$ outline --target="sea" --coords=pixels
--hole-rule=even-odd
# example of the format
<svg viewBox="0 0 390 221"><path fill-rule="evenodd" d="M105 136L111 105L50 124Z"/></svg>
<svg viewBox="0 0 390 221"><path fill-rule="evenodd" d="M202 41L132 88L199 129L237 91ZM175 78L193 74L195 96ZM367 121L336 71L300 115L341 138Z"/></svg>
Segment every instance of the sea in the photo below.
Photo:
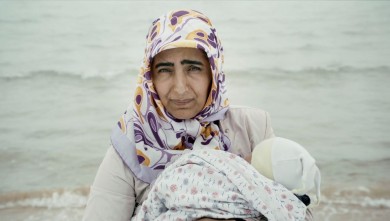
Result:
<svg viewBox="0 0 390 221"><path fill-rule="evenodd" d="M332 221L351 220L388 220L390 211L390 1L130 1L105 1L101 0L69 1L52 0L14 1L0 0L0 221L76 221L82 218L89 190L99 165L110 143L110 133L120 116L132 101L136 77L143 58L146 34L152 21L169 10L183 8L195 9L209 16L218 32L225 50L225 67L229 95L231 104L258 107L269 112L276 135L294 140L307 148L316 160L322 175L322 196L320 205L312 209L316 220Z"/></svg>

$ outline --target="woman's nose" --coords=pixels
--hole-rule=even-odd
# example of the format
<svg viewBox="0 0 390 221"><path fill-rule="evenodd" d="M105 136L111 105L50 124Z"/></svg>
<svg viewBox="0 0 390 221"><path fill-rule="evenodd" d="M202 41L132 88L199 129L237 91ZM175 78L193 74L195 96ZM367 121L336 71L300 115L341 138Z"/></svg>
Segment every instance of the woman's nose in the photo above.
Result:
<svg viewBox="0 0 390 221"><path fill-rule="evenodd" d="M184 72L180 70L181 71L175 71L174 83L173 88L174 86L174 92L176 92L178 94L184 94L187 90L188 89L187 84L187 79Z"/></svg>

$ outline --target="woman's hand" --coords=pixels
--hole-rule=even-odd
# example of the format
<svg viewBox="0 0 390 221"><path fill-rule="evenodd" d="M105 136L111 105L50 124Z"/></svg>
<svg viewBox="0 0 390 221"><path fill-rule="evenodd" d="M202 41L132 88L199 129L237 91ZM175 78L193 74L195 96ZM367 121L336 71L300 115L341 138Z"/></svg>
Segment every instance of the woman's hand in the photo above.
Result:
<svg viewBox="0 0 390 221"><path fill-rule="evenodd" d="M252 155L248 155L250 156L244 157L244 158L250 165L251 163L251 161Z"/></svg>

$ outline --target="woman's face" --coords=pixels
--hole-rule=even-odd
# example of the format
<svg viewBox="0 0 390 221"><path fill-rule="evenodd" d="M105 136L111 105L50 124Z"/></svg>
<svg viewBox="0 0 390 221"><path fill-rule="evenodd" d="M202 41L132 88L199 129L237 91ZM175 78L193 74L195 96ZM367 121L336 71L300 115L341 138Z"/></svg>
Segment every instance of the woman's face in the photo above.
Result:
<svg viewBox="0 0 390 221"><path fill-rule="evenodd" d="M203 51L193 48L176 48L163 51L156 55L153 60L152 67L152 80L155 88L160 98L162 103L169 113L178 119L189 119L194 117L203 109L209 94L209 89L211 82L211 72L210 65Z"/></svg>

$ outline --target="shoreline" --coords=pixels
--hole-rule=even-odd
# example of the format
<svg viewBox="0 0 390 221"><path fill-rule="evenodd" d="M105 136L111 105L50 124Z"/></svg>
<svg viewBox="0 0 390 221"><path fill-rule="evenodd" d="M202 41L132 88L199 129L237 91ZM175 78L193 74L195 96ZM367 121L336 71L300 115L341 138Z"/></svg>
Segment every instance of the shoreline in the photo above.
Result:
<svg viewBox="0 0 390 221"><path fill-rule="evenodd" d="M321 203L320 206L313 208L313 215L315 220L330 221L336 221L353 220L357 221L362 220L379 221L386 220L390 215L390 210L387 208L376 207L374 208L370 207L370 208L351 205ZM46 208L24 207L14 208L0 209L0 216L2 221L47 221L51 220L62 221L72 221L81 220L84 212L84 207L78 208Z"/></svg>
<svg viewBox="0 0 390 221"><path fill-rule="evenodd" d="M0 194L0 217L2 221L43 221L47 220L66 221L76 221L82 218L89 191L89 187L86 186L73 189L58 189L28 192L18 192ZM376 187L371 187L371 189L364 187L347 188L346 186L337 188L331 186L322 189L322 195L320 205L311 209L316 220L330 221L355 220L369 220L373 221L386 220L390 215L390 190L386 189L389 183L385 183L380 188Z"/></svg>

